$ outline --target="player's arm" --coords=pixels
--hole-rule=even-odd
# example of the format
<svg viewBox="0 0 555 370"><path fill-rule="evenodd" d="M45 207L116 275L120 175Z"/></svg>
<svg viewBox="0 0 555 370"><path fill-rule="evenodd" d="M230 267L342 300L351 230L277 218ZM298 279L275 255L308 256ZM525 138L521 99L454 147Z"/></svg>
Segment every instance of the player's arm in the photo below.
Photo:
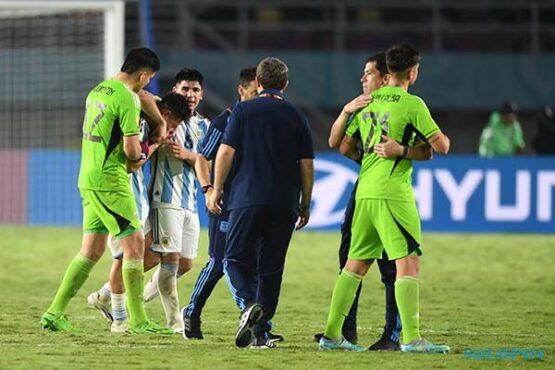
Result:
<svg viewBox="0 0 555 370"><path fill-rule="evenodd" d="M202 153L198 153L196 157L195 166L195 170L200 186L203 187L211 185L210 178L210 162Z"/></svg>
<svg viewBox="0 0 555 370"><path fill-rule="evenodd" d="M143 166L150 158L159 147L161 145L157 143L151 143L147 142L141 142L141 147L142 153L148 153L144 159L141 159L137 161L127 161L127 172L130 173L134 172ZM146 151L145 149L145 144L147 147Z"/></svg>
<svg viewBox="0 0 555 370"><path fill-rule="evenodd" d="M314 166L312 158L302 158L299 162L300 166L301 188L301 197L299 209L299 217L298 221L296 225L296 229L298 230L305 226L309 222L310 214L310 207L311 203L312 193L314 182Z"/></svg>
<svg viewBox="0 0 555 370"><path fill-rule="evenodd" d="M142 152L141 145L139 139L139 135L123 136L123 149L126 156L129 161L136 161L140 160L142 156Z"/></svg>
<svg viewBox="0 0 555 370"><path fill-rule="evenodd" d="M138 94L141 102L141 108L148 118L149 122L152 126L151 140L157 142L161 142L166 135L167 125L166 121L161 114L157 106L156 102L156 98L152 94L145 90L141 90Z"/></svg>
<svg viewBox="0 0 555 370"><path fill-rule="evenodd" d="M440 131L432 135L432 136L428 138L428 142L431 147L434 151L439 153L445 155L449 152L450 146L450 139L444 134Z"/></svg>
<svg viewBox="0 0 555 370"><path fill-rule="evenodd" d="M215 165L213 191L208 202L207 206L210 212L217 214L221 213L220 203L223 192L223 186L231 169L235 153L235 149L229 145L225 144L221 144L217 152Z"/></svg>
<svg viewBox="0 0 555 370"><path fill-rule="evenodd" d="M345 134L346 129L350 119L352 119L351 115L355 113L359 110L367 106L372 100L371 95L366 95L362 94L345 105L343 109L333 124L329 134L328 143L330 148L335 148L339 147Z"/></svg>
<svg viewBox="0 0 555 370"><path fill-rule="evenodd" d="M345 135L342 140L339 149L340 153L348 158L352 159L356 162L360 162L362 158L363 152L358 148L358 144L359 140L349 135Z"/></svg>
<svg viewBox="0 0 555 370"><path fill-rule="evenodd" d="M411 160L420 160L420 161L432 159L433 155L430 144L424 143L417 146L411 147L399 144L397 141L392 138L382 134L382 142L374 146L374 153L383 158L389 158L404 157Z"/></svg>

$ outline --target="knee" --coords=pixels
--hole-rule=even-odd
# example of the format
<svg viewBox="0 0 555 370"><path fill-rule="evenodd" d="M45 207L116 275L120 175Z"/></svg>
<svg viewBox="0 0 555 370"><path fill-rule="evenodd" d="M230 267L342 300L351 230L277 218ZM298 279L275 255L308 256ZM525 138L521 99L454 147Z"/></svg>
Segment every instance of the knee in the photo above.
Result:
<svg viewBox="0 0 555 370"><path fill-rule="evenodd" d="M419 260L418 256L407 256L396 261L396 265L397 271L396 277L399 278L405 276L419 277Z"/></svg>
<svg viewBox="0 0 555 370"><path fill-rule="evenodd" d="M364 276L366 275L373 261L374 260L363 260L365 261L357 260L352 260L348 259L346 264L345 265L345 269L348 271L357 275Z"/></svg>
<svg viewBox="0 0 555 370"><path fill-rule="evenodd" d="M179 261L178 275L183 275L192 269L193 265L193 261L192 259L184 258L180 258Z"/></svg>

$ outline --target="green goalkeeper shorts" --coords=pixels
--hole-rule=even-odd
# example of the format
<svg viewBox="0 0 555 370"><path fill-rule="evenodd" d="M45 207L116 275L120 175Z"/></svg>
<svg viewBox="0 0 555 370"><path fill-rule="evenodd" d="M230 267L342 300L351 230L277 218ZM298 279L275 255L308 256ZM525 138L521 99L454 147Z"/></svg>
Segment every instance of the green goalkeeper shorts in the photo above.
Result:
<svg viewBox="0 0 555 370"><path fill-rule="evenodd" d="M85 189L79 189L83 200L83 229L84 233L106 234L110 234L119 239L141 230L141 223L138 217L138 213L135 198L131 191L101 191Z"/></svg>
<svg viewBox="0 0 555 370"><path fill-rule="evenodd" d="M360 199L356 202L351 231L351 243L348 258L356 260L381 259L385 250L389 259L393 260L405 257L415 252L420 256L421 231L420 217L415 202L408 202L379 199Z"/></svg>

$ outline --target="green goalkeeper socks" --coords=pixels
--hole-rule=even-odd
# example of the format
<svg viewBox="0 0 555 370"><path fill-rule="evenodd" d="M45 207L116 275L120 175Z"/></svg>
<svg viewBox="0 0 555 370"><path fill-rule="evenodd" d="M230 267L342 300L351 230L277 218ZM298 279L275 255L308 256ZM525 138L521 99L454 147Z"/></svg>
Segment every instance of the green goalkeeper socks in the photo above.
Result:
<svg viewBox="0 0 555 370"><path fill-rule="evenodd" d="M143 259L135 259L123 258L123 263L122 272L127 298L127 304L129 315L129 326L138 326L145 323L148 320L144 306L144 300L143 296L144 286L144 274Z"/></svg>
<svg viewBox="0 0 555 370"><path fill-rule="evenodd" d="M89 276L89 274L96 262L80 254L78 254L71 262L66 271L60 286L51 305L46 312L57 315L64 313L70 301L75 295Z"/></svg>
<svg viewBox="0 0 555 370"><path fill-rule="evenodd" d="M356 292L362 279L362 277L343 269L337 281L333 291L331 304L326 328L324 334L325 337L329 339L336 339L342 337L342 327L346 316L349 312L355 298Z"/></svg>
<svg viewBox="0 0 555 370"><path fill-rule="evenodd" d="M404 276L396 280L395 285L395 296L399 312L401 318L403 338L403 343L407 344L414 340L421 339L419 331L419 282L417 278L410 276Z"/></svg>

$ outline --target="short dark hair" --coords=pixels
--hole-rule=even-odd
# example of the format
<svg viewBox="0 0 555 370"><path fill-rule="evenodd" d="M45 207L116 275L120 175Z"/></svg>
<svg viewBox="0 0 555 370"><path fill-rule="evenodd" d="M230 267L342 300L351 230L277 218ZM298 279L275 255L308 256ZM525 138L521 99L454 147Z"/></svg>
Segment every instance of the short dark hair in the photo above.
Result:
<svg viewBox="0 0 555 370"><path fill-rule="evenodd" d="M251 82L255 80L256 76L256 67L250 67L248 68L242 69L240 72L239 80L239 84L244 87L247 87Z"/></svg>
<svg viewBox="0 0 555 370"><path fill-rule="evenodd" d="M191 115L191 112L188 106L187 99L183 96L179 94L175 93L168 93L157 103L159 110L166 110L170 112L174 117L184 121L188 119Z"/></svg>
<svg viewBox="0 0 555 370"><path fill-rule="evenodd" d="M268 89L272 89L281 90L285 88L287 84L288 78L288 68L286 64L282 61L276 58L272 57L267 57L261 61L258 65L256 69L256 77L263 88Z"/></svg>
<svg viewBox="0 0 555 370"><path fill-rule="evenodd" d="M410 68L416 65L420 62L421 58L419 53L413 46L406 44L399 45L395 45L388 49L386 53L386 60L387 68L390 73L397 73L404 72Z"/></svg>
<svg viewBox="0 0 555 370"><path fill-rule="evenodd" d="M139 47L133 49L128 53L122 66L120 70L123 72L130 74L134 73L142 69L147 69L153 72L157 72L160 68L160 61L158 57L155 52L150 49L143 47Z"/></svg>
<svg viewBox="0 0 555 370"><path fill-rule="evenodd" d="M370 56L367 60L367 63L371 62L375 62L376 64L376 68L380 73L383 76L389 73L388 70L386 62L386 55L384 52L380 52Z"/></svg>
<svg viewBox="0 0 555 370"><path fill-rule="evenodd" d="M182 81L195 81L199 82L200 85L203 86L203 82L204 80L203 76L198 70L189 68L183 68L176 74L175 79L175 84L176 84Z"/></svg>
<svg viewBox="0 0 555 370"><path fill-rule="evenodd" d="M518 113L518 105L513 101L504 101L500 106L499 111L501 114L505 114Z"/></svg>

